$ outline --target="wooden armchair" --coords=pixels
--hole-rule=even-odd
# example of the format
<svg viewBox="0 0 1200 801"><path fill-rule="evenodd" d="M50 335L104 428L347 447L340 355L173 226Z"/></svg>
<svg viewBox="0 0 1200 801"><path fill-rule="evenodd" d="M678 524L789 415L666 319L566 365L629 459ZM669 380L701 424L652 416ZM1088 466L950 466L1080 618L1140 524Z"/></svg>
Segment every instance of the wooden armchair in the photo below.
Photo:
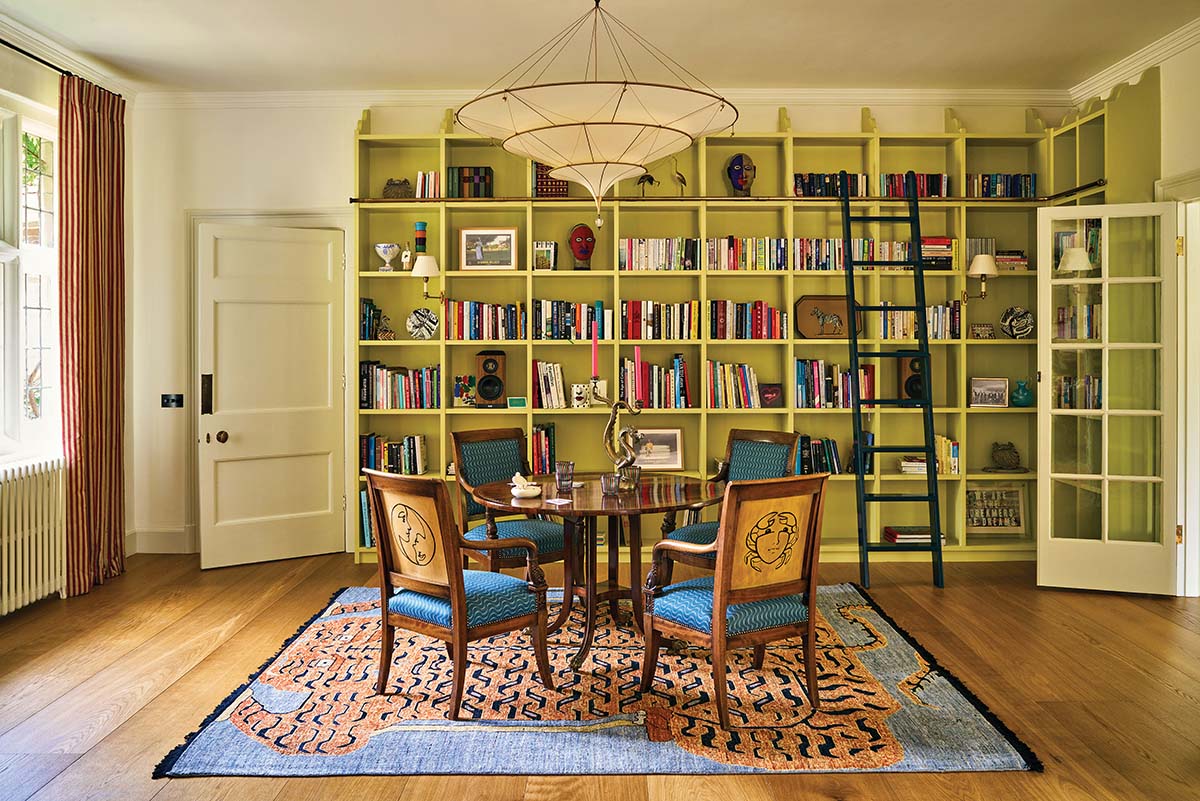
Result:
<svg viewBox="0 0 1200 801"><path fill-rule="evenodd" d="M525 553L518 548L496 549L479 545L502 538L525 538L537 544L539 564L564 561L564 586L570 587L576 560L575 540L577 536L571 523L539 519L533 517L495 521L491 512L476 501L473 495L474 487L496 481L509 480L515 472L530 476L525 432L519 428L504 428L452 432L456 480L458 485L463 538L475 544L464 546L465 553L488 570L495 572L503 568L521 567L525 562ZM571 592L564 595L561 611L549 629L551 633L560 628L570 614Z"/></svg>
<svg viewBox="0 0 1200 801"><path fill-rule="evenodd" d="M708 546L669 540L660 541L654 548L652 566L645 585L644 637L645 641L641 690L646 693L653 683L658 651L664 637L675 638L710 647L717 714L722 729L729 727L725 653L734 648L753 646L753 666L762 669L766 643L802 635L808 698L814 709L819 707L815 652L815 609L823 503L828 474L728 483L721 507L721 518L717 540ZM669 559L707 554L715 561L715 574L663 587Z"/></svg>
<svg viewBox="0 0 1200 801"><path fill-rule="evenodd" d="M733 429L729 433L725 456L716 475L711 477L709 481L741 481L779 478L794 475L799 435L793 432ZM663 535L669 540L701 545L708 545L716 541L718 522L699 522L699 510L688 510L684 526L675 529L675 512L668 512L664 518ZM674 557L675 561L706 569L713 569L713 556L706 551L699 555L679 553Z"/></svg>
<svg viewBox="0 0 1200 801"><path fill-rule="evenodd" d="M527 627L533 640L539 679L549 689L554 689L547 648L546 582L538 561L537 545L528 539L514 538L479 543L462 540L455 523L448 491L442 479L424 479L366 470L372 519L377 538L382 624L377 693L386 692L397 626L445 641L453 663L453 682L449 718L459 719L465 677L468 671L467 646L468 642ZM496 572L464 570L460 550L467 547L498 551L511 548L526 555L526 580Z"/></svg>

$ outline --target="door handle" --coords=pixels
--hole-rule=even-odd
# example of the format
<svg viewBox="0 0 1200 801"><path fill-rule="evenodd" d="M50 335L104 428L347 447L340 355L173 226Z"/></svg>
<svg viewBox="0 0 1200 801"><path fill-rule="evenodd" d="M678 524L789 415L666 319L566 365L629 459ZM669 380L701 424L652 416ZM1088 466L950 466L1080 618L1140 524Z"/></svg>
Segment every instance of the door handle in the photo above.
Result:
<svg viewBox="0 0 1200 801"><path fill-rule="evenodd" d="M228 432L222 430L217 432L216 436L216 440L220 443L226 443L229 438Z"/></svg>

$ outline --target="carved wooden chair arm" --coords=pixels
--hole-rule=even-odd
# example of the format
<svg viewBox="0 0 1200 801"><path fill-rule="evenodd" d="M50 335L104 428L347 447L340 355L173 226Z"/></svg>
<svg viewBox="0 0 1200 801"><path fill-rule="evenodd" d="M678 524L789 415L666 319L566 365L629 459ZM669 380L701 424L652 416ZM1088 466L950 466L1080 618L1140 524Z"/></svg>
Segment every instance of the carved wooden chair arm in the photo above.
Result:
<svg viewBox="0 0 1200 801"><path fill-rule="evenodd" d="M710 544L698 544L672 540L662 540L654 545L651 567L644 587L645 595L652 597L658 594L667 575L663 562L670 559L670 552L683 554L696 555L715 553L717 547L715 542Z"/></svg>
<svg viewBox="0 0 1200 801"><path fill-rule="evenodd" d="M531 591L544 595L548 587L542 570L538 562L538 550L536 544L528 538L516 537L500 539L476 540L468 540L460 537L459 547L467 550L484 551L498 551L514 548L519 548L525 550L527 567L527 582Z"/></svg>

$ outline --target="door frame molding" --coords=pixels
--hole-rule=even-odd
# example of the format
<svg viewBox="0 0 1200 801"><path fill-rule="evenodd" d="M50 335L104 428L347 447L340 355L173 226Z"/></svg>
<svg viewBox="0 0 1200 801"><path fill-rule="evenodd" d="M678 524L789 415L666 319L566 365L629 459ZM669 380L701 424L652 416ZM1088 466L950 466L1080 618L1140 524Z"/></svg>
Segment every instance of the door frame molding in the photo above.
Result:
<svg viewBox="0 0 1200 801"><path fill-rule="evenodd" d="M187 417L184 482L186 487L184 535L188 553L199 553L198 421L199 413L199 340L197 308L199 269L198 233L200 224L211 223L340 230L343 235L343 326L353 311L357 296L349 292L357 283L348 266L355 263L350 252L353 221L353 212L343 208L315 208L311 209L185 209L187 253L187 385L191 399L191 412ZM350 512L357 512L357 493L350 494L349 480L343 475L343 483L347 501L343 522L343 541L345 550L352 551ZM350 356L357 341L352 342L346 337L341 368L347 376ZM345 441L351 422L351 410L347 405L343 419L342 451L346 452Z"/></svg>

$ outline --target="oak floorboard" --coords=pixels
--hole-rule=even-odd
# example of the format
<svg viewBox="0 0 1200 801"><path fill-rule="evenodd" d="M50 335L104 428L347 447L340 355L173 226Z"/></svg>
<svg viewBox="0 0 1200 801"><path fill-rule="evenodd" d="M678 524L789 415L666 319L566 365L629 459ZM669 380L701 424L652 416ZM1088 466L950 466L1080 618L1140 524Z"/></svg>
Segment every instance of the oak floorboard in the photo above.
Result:
<svg viewBox="0 0 1200 801"><path fill-rule="evenodd" d="M612 776L528 776L523 801L558 801L565 798L574 801L649 801L649 794L646 777L633 775Z"/></svg>
<svg viewBox="0 0 1200 801"><path fill-rule="evenodd" d="M25 801L42 787L79 758L79 754L7 754L0 756L0 799L7 801Z"/></svg>

